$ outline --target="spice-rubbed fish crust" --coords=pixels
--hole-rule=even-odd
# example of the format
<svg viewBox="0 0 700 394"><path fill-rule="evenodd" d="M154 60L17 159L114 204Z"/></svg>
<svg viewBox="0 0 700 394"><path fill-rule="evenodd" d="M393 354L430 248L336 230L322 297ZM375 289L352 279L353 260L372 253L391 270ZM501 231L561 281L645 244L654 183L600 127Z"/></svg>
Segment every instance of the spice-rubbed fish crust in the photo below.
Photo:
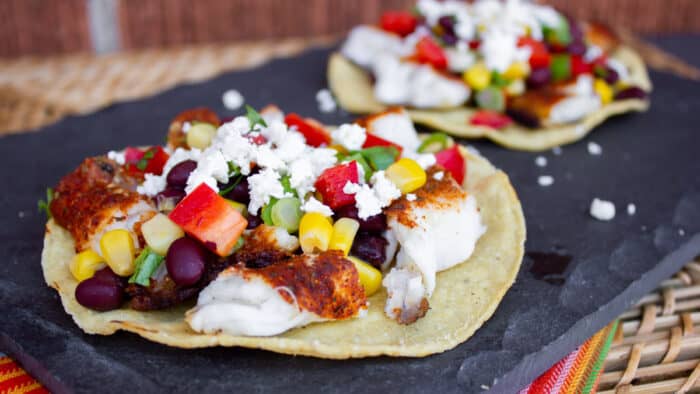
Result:
<svg viewBox="0 0 700 394"><path fill-rule="evenodd" d="M243 278L259 277L269 284L272 288L277 288L279 293L287 302L292 303L296 302L299 308L314 313L320 317L328 319L346 319L356 316L359 310L366 305L366 296L353 263L345 259L341 251L326 251L316 256L304 255L297 255L286 261L282 261L263 268L253 269L235 266L228 269L222 275L232 274L236 270Z"/></svg>
<svg viewBox="0 0 700 394"><path fill-rule="evenodd" d="M120 210L125 212L131 206L141 200L141 196L130 188L135 188L135 182L125 174L117 163L104 156L85 159L78 168L61 179L55 191L55 198L50 205L51 214L58 224L67 229L75 239L76 251L85 249L91 237L101 229L106 221L112 218L114 212Z"/></svg>

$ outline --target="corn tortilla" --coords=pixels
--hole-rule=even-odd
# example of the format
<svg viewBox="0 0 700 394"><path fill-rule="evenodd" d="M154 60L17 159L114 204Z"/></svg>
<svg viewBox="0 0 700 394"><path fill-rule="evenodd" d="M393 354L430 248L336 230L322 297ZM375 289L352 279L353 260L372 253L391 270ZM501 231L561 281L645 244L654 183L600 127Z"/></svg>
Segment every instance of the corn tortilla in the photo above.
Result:
<svg viewBox="0 0 700 394"><path fill-rule="evenodd" d="M487 127L470 125L468 121L477 109L464 107L440 110L407 109L414 122L463 138L487 138L507 148L528 151L541 151L580 140L594 128L612 116L629 112L642 112L649 108L649 100L629 99L609 103L598 110L589 114L579 121L569 124L544 127L537 129L531 129L515 124L500 130L495 130ZM374 98L372 83L368 74L339 53L333 53L329 60L327 73L329 86L341 107L351 113L376 113L387 109ZM632 83L648 92L653 88L643 61L637 53L630 48L621 45L611 56L628 66Z"/></svg>
<svg viewBox="0 0 700 394"><path fill-rule="evenodd" d="M467 340L493 313L506 292L515 280L522 260L526 228L520 203L506 175L492 166L486 159L461 149L467 160L468 173L464 188L477 199L487 231L479 240L473 254L466 262L437 274L437 287L430 301L431 308L425 317L408 326L400 325L386 317L383 310L387 294L382 290L369 298L370 306L366 317L342 321L319 323L291 330L273 337L246 337L221 334L200 334L191 330L184 320L184 313L192 304L161 311L140 312L126 308L105 312L98 312L82 307L73 294L78 283L69 272L69 264L75 253L73 240L70 234L51 219L47 224L42 257L42 267L46 283L58 291L64 308L85 333L108 335L120 330L132 332L152 341L181 348L195 348L217 346L238 346L263 349L281 353L336 359L356 358L382 355L420 357L448 350Z"/></svg>

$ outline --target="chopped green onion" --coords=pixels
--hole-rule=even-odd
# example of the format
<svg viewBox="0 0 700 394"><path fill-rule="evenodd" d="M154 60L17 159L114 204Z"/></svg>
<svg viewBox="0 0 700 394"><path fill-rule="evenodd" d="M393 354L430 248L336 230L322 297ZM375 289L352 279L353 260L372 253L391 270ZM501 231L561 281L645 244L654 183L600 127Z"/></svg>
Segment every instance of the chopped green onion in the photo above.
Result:
<svg viewBox="0 0 700 394"><path fill-rule="evenodd" d="M492 73L491 80L491 85L495 87L501 88L507 86L510 82L507 78L497 71L493 71Z"/></svg>
<svg viewBox="0 0 700 394"><path fill-rule="evenodd" d="M503 93L501 89L494 87L488 87L478 92L476 96L476 102L478 107L495 111L499 112L503 112L505 108L505 98Z"/></svg>
<svg viewBox="0 0 700 394"><path fill-rule="evenodd" d="M448 135L444 133L440 132L436 132L426 137L420 145L417 150L420 153L435 153L440 151L446 148L450 140Z"/></svg>
<svg viewBox="0 0 700 394"><path fill-rule="evenodd" d="M52 216L49 207L51 203L54 198L54 192L52 188L47 188L46 191L46 200L40 199L37 203L38 209L40 212L44 212L49 220Z"/></svg>
<svg viewBox="0 0 700 394"><path fill-rule="evenodd" d="M164 257L152 251L149 247L145 247L135 261L135 270L133 275L128 280L129 283L135 283L145 287L149 286L151 274L157 270L164 260Z"/></svg>
<svg viewBox="0 0 700 394"><path fill-rule="evenodd" d="M281 177L280 182L282 185L285 192L290 194L297 195L296 194L295 190L291 187L290 181L290 177L289 175L285 175Z"/></svg>
<svg viewBox="0 0 700 394"><path fill-rule="evenodd" d="M242 175L235 175L235 179L225 188L219 191L219 195L223 196L229 193L230 192L242 181L243 177Z"/></svg>
<svg viewBox="0 0 700 394"><path fill-rule="evenodd" d="M543 30L545 37L546 41L552 44L563 46L567 46L572 42L572 38L568 21L562 17L558 26L545 26Z"/></svg>
<svg viewBox="0 0 700 394"><path fill-rule="evenodd" d="M372 168L376 171L384 170L396 161L399 155L399 150L392 146L376 146L363 149L360 152Z"/></svg>
<svg viewBox="0 0 700 394"><path fill-rule="evenodd" d="M364 158L360 152L355 151L351 154L345 157L341 162L348 162L355 161L362 167L364 174L365 181L368 182L373 172L372 168L370 166Z"/></svg>
<svg viewBox="0 0 700 394"><path fill-rule="evenodd" d="M567 54L559 54L552 57L550 68L553 82L557 82L562 81L568 79L571 75L571 57Z"/></svg>
<svg viewBox="0 0 700 394"><path fill-rule="evenodd" d="M268 204L267 204L262 208L260 216L264 223L264 224L272 226L274 224L272 220L271 214L273 206L277 203L278 199L270 196L270 200Z"/></svg>
<svg viewBox="0 0 700 394"><path fill-rule="evenodd" d="M246 116L249 120L251 129L254 129L256 125L260 125L264 127L268 127L265 121L259 113L249 105L245 105L246 111Z"/></svg>
<svg viewBox="0 0 700 394"><path fill-rule="evenodd" d="M139 170L143 171L147 168L149 160L153 158L155 154L155 150L151 149L148 149L144 154L141 159L137 162L136 166Z"/></svg>
<svg viewBox="0 0 700 394"><path fill-rule="evenodd" d="M286 229L290 233L296 232L298 229L302 214L300 209L301 205L299 199L291 197L292 198L283 198L276 202L272 207L270 215L273 225Z"/></svg>

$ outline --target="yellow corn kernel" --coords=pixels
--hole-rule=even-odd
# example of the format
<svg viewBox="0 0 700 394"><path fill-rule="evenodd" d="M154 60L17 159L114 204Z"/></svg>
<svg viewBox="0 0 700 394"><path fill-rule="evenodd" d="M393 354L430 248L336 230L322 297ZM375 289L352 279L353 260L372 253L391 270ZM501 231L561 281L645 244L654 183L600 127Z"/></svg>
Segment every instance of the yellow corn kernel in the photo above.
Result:
<svg viewBox="0 0 700 394"><path fill-rule="evenodd" d="M517 79L512 81L505 87L505 91L508 96L517 96L522 95L525 91L525 87L526 89L525 83L523 79Z"/></svg>
<svg viewBox="0 0 700 394"><path fill-rule="evenodd" d="M402 158L390 165L385 171L386 177L403 193L410 193L423 186L426 182L426 174L425 172L416 161L408 158Z"/></svg>
<svg viewBox="0 0 700 394"><path fill-rule="evenodd" d="M75 255L69 266L70 271L74 277L79 283L93 276L95 272L104 266L104 259L99 254L92 250L87 250Z"/></svg>
<svg viewBox="0 0 700 394"><path fill-rule="evenodd" d="M530 68L528 63L522 62L513 62L509 67L503 74L504 77L510 80L522 79L526 77L530 72Z"/></svg>
<svg viewBox="0 0 700 394"><path fill-rule="evenodd" d="M613 91L609 84L608 84L602 79L596 79L594 82L594 89L600 98L603 105L610 103L613 99Z"/></svg>
<svg viewBox="0 0 700 394"><path fill-rule="evenodd" d="M351 256L346 257L355 265L361 283L365 291L366 296L368 297L374 294L381 287L382 279L382 273L371 265L358 258Z"/></svg>
<svg viewBox="0 0 700 394"><path fill-rule="evenodd" d="M194 123L187 132L186 141L188 146L192 148L203 149L207 148L210 144L216 133L216 127L210 124L206 123Z"/></svg>
<svg viewBox="0 0 700 394"><path fill-rule="evenodd" d="M329 244L328 249L333 250L340 250L347 256L352 246L356 234L360 226L358 221L350 218L341 218L333 225L333 234Z"/></svg>
<svg viewBox="0 0 700 394"><path fill-rule="evenodd" d="M473 66L463 73L463 79L469 86L475 90L481 90L489 86L491 79L491 73L486 66L482 63L478 63Z"/></svg>
<svg viewBox="0 0 700 394"><path fill-rule="evenodd" d="M302 217L299 226L299 242L304 253L313 253L327 250L333 234L333 226L326 216L316 212L309 212Z"/></svg>
<svg viewBox="0 0 700 394"><path fill-rule="evenodd" d="M165 255L167 252L171 244L176 240L184 236L184 231L177 225L169 219L166 215L159 213L149 220L143 223L141 230L147 245L156 253L160 255Z"/></svg>
<svg viewBox="0 0 700 394"><path fill-rule="evenodd" d="M233 200L225 199L228 204L238 211L244 217L248 216L247 215L247 207L246 205Z"/></svg>
<svg viewBox="0 0 700 394"><path fill-rule="evenodd" d="M106 232L102 237L100 241L100 248L102 255L106 261L108 266L119 276L127 276L133 274L134 270L134 256L135 252L134 241L129 231L122 229L117 229Z"/></svg>

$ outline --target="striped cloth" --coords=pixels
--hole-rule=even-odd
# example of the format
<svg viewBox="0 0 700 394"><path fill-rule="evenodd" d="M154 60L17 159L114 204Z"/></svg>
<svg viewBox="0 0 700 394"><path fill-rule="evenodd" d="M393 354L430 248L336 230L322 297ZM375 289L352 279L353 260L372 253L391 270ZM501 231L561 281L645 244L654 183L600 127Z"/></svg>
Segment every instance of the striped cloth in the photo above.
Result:
<svg viewBox="0 0 700 394"><path fill-rule="evenodd" d="M615 322L596 334L577 349L559 362L524 389L519 394L568 394L572 393L581 394L595 393L602 368L616 330L618 322ZM29 375L16 363L10 358L0 353L0 394L23 394L27 393L36 394L50 393L42 385Z"/></svg>

